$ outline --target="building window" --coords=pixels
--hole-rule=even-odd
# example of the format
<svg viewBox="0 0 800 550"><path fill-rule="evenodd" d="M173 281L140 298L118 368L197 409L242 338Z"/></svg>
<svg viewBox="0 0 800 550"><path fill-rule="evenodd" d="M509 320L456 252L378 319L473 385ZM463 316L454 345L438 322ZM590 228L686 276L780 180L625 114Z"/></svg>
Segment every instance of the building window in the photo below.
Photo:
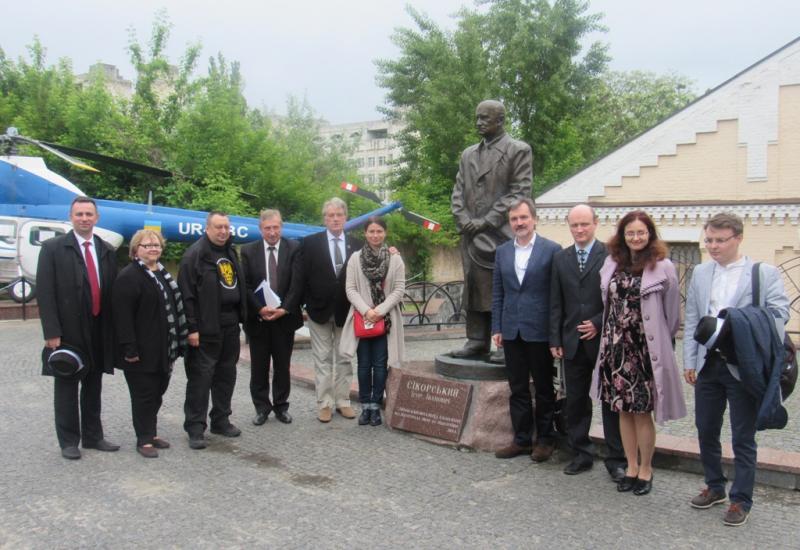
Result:
<svg viewBox="0 0 800 550"><path fill-rule="evenodd" d="M367 166L370 167L374 167L375 165L375 158L373 157L369 157L367 160Z"/></svg>
<svg viewBox="0 0 800 550"><path fill-rule="evenodd" d="M385 161L385 157L383 156L379 156L378 159L378 166L385 166L386 162Z"/></svg>
<svg viewBox="0 0 800 550"><path fill-rule="evenodd" d="M357 161L357 167L359 168L363 168L364 166L364 158L358 158Z"/></svg>

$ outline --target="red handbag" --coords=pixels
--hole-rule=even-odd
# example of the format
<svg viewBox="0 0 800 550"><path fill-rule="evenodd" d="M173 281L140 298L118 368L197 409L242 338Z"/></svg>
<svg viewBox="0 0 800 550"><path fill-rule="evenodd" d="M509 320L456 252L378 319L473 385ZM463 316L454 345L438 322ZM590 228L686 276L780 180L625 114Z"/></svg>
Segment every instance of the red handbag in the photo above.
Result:
<svg viewBox="0 0 800 550"><path fill-rule="evenodd" d="M354 330L356 338L364 338L366 339L381 336L385 334L385 325L383 317L379 322L371 323L365 320L358 310L354 309Z"/></svg>

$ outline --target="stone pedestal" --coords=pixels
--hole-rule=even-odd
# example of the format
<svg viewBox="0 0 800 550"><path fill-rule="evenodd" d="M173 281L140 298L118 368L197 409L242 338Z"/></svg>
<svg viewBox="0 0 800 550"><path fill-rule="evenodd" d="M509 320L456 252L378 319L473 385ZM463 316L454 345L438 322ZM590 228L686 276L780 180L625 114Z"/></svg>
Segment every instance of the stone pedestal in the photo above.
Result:
<svg viewBox="0 0 800 550"><path fill-rule="evenodd" d="M433 384L441 380L448 380L471 385L473 390L458 440L452 441L416 434L419 437L431 442L475 450L492 451L508 445L513 439L509 410L510 389L504 375L502 366L489 365L485 368L493 369L484 373L492 376L488 379L474 379L450 377L437 373L438 362L408 362L400 369L390 369L387 384L386 417L387 425L392 426L392 419L400 390L400 378L403 373L427 379ZM450 358L453 361L464 361ZM503 379L497 379L502 375Z"/></svg>

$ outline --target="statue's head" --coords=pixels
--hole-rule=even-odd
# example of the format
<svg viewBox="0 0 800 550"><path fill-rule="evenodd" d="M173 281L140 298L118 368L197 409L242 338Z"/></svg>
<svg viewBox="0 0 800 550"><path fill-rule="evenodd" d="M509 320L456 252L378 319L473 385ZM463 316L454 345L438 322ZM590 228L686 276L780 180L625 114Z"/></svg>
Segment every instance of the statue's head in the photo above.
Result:
<svg viewBox="0 0 800 550"><path fill-rule="evenodd" d="M499 135L504 131L503 127L505 116L505 107L500 101L494 100L484 100L476 107L476 127L479 135L483 138L489 141Z"/></svg>

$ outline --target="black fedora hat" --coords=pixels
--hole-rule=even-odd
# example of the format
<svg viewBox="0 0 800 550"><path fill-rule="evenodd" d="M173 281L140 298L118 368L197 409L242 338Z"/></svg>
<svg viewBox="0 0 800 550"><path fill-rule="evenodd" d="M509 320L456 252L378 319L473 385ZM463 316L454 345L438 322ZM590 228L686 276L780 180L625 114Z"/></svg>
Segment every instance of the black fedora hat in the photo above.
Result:
<svg viewBox="0 0 800 550"><path fill-rule="evenodd" d="M43 351L43 359L47 366L54 376L62 378L79 378L83 376L87 370L87 366L81 351L67 344L63 344L54 350L46 347Z"/></svg>

